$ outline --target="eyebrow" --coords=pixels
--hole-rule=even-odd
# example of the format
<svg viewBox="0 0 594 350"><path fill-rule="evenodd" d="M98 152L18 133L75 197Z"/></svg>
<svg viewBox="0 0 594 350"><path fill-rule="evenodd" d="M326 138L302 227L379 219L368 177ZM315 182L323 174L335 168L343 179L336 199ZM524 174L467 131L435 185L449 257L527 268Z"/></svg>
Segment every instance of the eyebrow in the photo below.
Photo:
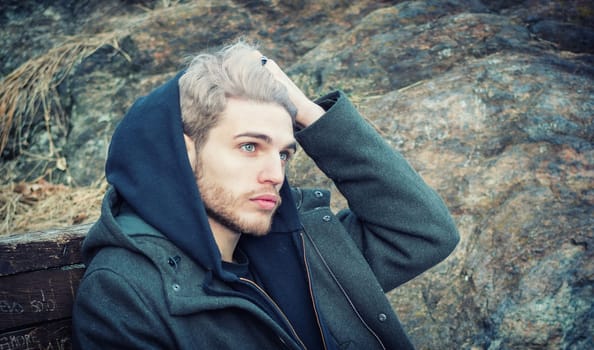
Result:
<svg viewBox="0 0 594 350"><path fill-rule="evenodd" d="M272 144L272 138L269 136L265 134L253 132L244 132L246 133L241 133L234 136L234 140L235 139L243 137L247 137L259 139L263 141L268 144ZM283 147L283 149L291 149L292 151L296 151L297 149L297 145L296 141L294 141L290 143Z"/></svg>

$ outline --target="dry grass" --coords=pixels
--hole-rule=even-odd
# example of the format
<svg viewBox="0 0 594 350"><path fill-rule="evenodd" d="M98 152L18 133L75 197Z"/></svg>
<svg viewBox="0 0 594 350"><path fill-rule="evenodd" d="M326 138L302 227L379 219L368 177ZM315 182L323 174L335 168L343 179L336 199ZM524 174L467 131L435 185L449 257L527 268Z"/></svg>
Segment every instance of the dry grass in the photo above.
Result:
<svg viewBox="0 0 594 350"><path fill-rule="evenodd" d="M123 33L114 32L89 36L79 36L70 38L60 45L50 50L39 57L29 60L5 77L0 84L0 154L9 142L13 142L19 152L34 118L42 113L49 142L48 155L58 159L57 152L52 141L51 132L52 125L65 128L65 117L56 88L69 73L74 66L103 46L108 45L121 52L118 45L118 39Z"/></svg>
<svg viewBox="0 0 594 350"><path fill-rule="evenodd" d="M54 228L63 227L95 221L99 217L101 201L107 187L104 181L94 186L74 188L59 184L52 184L41 179L34 183L23 183L0 186L0 235L12 234Z"/></svg>
<svg viewBox="0 0 594 350"><path fill-rule="evenodd" d="M60 45L37 57L26 62L5 77L0 84L0 154L10 143L16 153L22 156L37 157L25 151L29 129L36 123L35 118L42 114L49 145L46 153L36 156L55 160L56 167L61 170L66 170L65 160L53 143L52 128L66 128L67 120L60 103L57 87L75 66L102 47L108 45L117 50L128 59L127 55L119 49L118 39L126 34L122 31L86 36L82 35L70 38ZM98 217L101 199L106 187L104 183L93 186L76 188L49 183L44 180L39 180L32 183L5 184L0 186L0 235L10 234L44 229L94 221Z"/></svg>
<svg viewBox="0 0 594 350"><path fill-rule="evenodd" d="M102 47L110 46L130 61L130 57L120 49L118 41L162 13L171 11L178 1L163 1L163 9L147 11L148 16L140 16L138 21L128 21L126 27L102 33L82 34L67 38L59 45L39 56L26 62L0 80L0 155L9 145L17 156L38 159L52 160L56 168L63 171L67 170L66 160L55 145L53 136L61 135L55 129L67 128L67 117L61 105L57 89L61 82L69 75L73 68ZM98 185L86 187L70 187L39 180L29 183L20 183L0 184L0 235L11 234L67 226L95 221L99 217L101 200L107 186L103 178ZM32 127L39 123L41 117L49 143L43 154L31 154L28 150L27 139ZM45 177L46 173L32 173L31 177Z"/></svg>

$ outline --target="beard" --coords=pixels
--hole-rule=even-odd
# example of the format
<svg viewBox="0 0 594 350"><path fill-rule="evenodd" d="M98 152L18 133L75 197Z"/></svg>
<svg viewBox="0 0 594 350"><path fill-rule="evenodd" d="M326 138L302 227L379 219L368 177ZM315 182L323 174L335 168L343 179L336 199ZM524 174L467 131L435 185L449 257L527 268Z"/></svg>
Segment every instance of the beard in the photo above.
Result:
<svg viewBox="0 0 594 350"><path fill-rule="evenodd" d="M250 203L249 199L258 194L255 192L250 192L246 194L237 196L216 183L215 181L210 181L201 176L196 176L197 182L205 208L208 217L238 234L244 233L259 236L266 235L270 230L272 223L272 219L276 210L280 205L280 197L276 208L271 211L261 211L255 215L248 215L241 217L242 204Z"/></svg>

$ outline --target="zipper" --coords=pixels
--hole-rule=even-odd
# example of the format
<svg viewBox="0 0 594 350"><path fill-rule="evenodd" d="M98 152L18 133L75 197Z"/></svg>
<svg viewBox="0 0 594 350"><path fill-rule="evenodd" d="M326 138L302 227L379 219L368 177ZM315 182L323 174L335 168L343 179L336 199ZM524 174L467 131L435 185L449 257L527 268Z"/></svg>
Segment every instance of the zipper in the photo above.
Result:
<svg viewBox="0 0 594 350"><path fill-rule="evenodd" d="M387 349L377 334L367 323L363 318L348 295L336 276L330 268L328 264L316 245L311 237L304 230L302 231L311 243L314 250L319 257L323 264L335 283L336 283L344 297L346 298L349 304L356 315L364 326L373 336L377 341L381 348L385 350Z"/></svg>
<svg viewBox="0 0 594 350"><path fill-rule="evenodd" d="M326 341L319 316L319 314L314 296L311 279L310 272L306 255L305 250L306 249L305 245L305 241L304 236L302 231L300 234L302 245L302 249L303 255L304 265L306 269L306 273L308 284L309 291L316 320L322 340L323 347L325 350L329 349L327 347Z"/></svg>
<svg viewBox="0 0 594 350"><path fill-rule="evenodd" d="M294 328L287 317L284 313L276 303L268 294L268 293L257 284L253 281L240 276L240 280L247 283L258 290L274 307L277 311L282 317L286 324L288 325L291 332L294 337L302 347L303 349L307 350L307 348L296 332Z"/></svg>

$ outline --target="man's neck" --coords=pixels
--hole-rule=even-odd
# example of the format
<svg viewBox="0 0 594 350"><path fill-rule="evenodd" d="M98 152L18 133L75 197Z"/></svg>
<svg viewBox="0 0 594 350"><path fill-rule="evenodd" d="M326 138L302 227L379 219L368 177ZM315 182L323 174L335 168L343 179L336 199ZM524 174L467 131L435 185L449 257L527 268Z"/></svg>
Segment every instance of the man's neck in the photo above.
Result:
<svg viewBox="0 0 594 350"><path fill-rule="evenodd" d="M221 256L222 260L226 262L233 262L233 255L236 247L241 236L241 233L235 232L229 229L228 227L209 217L208 220L216 243L219 249Z"/></svg>

